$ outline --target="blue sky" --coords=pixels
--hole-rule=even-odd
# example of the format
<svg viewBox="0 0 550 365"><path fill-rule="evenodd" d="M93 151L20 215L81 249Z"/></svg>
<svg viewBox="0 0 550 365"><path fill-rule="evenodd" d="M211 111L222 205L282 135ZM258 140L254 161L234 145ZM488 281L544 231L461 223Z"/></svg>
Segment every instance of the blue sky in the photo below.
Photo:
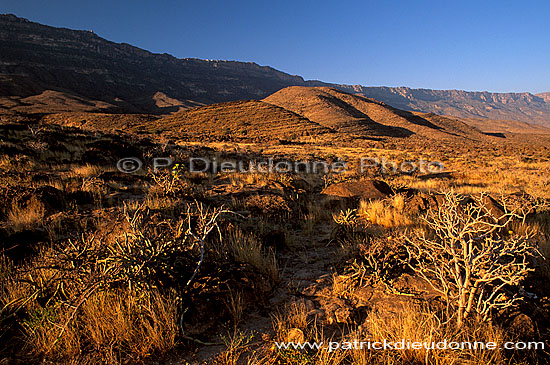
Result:
<svg viewBox="0 0 550 365"><path fill-rule="evenodd" d="M153 52L166 53L181 57L251 61L310 79L317 79L329 82L375 86L407 86L415 88L454 89L503 92L520 91L539 92L550 91L550 1L414 1L379 0L375 1L269 1L133 1L0 0L0 13L11 13L48 25L79 29L93 29L95 33L111 41L129 43Z"/></svg>

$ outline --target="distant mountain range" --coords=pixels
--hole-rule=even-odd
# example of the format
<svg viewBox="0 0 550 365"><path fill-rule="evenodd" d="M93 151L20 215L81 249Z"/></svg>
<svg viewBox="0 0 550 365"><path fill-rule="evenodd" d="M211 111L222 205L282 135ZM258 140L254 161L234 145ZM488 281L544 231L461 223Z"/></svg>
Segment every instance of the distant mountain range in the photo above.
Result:
<svg viewBox="0 0 550 365"><path fill-rule="evenodd" d="M76 111L148 113L164 114L195 106L238 100L258 100L289 86L331 87L378 100L393 107L410 111L427 112L464 118L482 118L520 121L550 126L550 94L472 92L453 90L412 89L404 87L373 87L331 84L318 81L307 81L299 76L287 74L269 67L248 62L190 59L178 59L167 54L155 54L127 44L110 42L89 31L50 27L11 15L0 15L0 111L34 113Z"/></svg>

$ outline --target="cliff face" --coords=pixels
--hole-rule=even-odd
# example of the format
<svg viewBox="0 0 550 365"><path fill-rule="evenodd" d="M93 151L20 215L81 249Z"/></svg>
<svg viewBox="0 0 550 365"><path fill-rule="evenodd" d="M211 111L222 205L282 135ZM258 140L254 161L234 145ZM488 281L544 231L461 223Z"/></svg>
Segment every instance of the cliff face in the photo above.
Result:
<svg viewBox="0 0 550 365"><path fill-rule="evenodd" d="M483 118L503 120L515 120L543 125L550 126L550 98L547 93L535 95L528 93L506 93L472 92L457 90L445 90L413 89L405 87L371 87L340 85L339 88L345 91L356 93L379 100L400 109L427 112L465 118Z"/></svg>
<svg viewBox="0 0 550 365"><path fill-rule="evenodd" d="M262 98L284 87L291 85L304 85L302 77L289 75L272 68L251 63L227 61L210 61L195 59L178 59L166 54L155 54L127 44L118 44L105 40L89 31L78 31L41 25L10 15L0 15L0 96L27 96L39 94L45 90L69 91L91 99L117 104L120 99L138 108L145 107L143 100L151 98L158 92L182 101L192 101L200 103L212 103L225 101Z"/></svg>
<svg viewBox="0 0 550 365"><path fill-rule="evenodd" d="M244 62L191 59L178 59L167 54L155 54L127 44L120 44L108 41L89 31L79 31L42 25L11 15L0 15L0 107L22 111L29 110L29 104L45 99L49 104L56 98L65 100L61 110L71 109L76 99L81 110L97 110L166 113L184 107L221 102L250 99L261 99L287 86L328 86L376 99L399 109L428 112L459 117L516 120L550 126L550 94L469 92L456 90L439 90L341 85L330 84L317 81L304 81L302 77L286 74L270 67Z"/></svg>

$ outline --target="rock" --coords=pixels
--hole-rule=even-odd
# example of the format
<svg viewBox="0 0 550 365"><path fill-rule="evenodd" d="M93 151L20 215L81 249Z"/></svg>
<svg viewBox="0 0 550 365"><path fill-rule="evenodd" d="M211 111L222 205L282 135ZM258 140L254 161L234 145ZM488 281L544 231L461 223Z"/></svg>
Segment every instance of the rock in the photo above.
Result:
<svg viewBox="0 0 550 365"><path fill-rule="evenodd" d="M321 319L325 317L325 313L323 310L319 309L312 309L314 310L310 310L307 314L307 317L313 319L313 320L317 319Z"/></svg>
<svg viewBox="0 0 550 365"><path fill-rule="evenodd" d="M41 186L25 193L22 196L17 203L22 206L30 204L33 199L41 203L44 209L44 213L47 215L53 214L63 210L65 207L65 201L63 192L51 186Z"/></svg>
<svg viewBox="0 0 550 365"><path fill-rule="evenodd" d="M330 196L335 196L345 198L379 199L382 199L394 193L387 183L379 180L361 180L359 181L349 181L332 184L323 190L322 194Z"/></svg>
<svg viewBox="0 0 550 365"><path fill-rule="evenodd" d="M351 319L352 315L352 312L349 307L342 307L337 309L334 313L334 317L335 317L337 323L349 323Z"/></svg>
<svg viewBox="0 0 550 365"><path fill-rule="evenodd" d="M410 198L406 203L404 208L405 212L411 215L415 215L426 211L429 209L436 209L444 203L445 199L443 195L441 194L418 193Z"/></svg>
<svg viewBox="0 0 550 365"><path fill-rule="evenodd" d="M288 333L286 337L286 342L301 343L304 341L305 337L303 331L297 328L293 328L288 331Z"/></svg>
<svg viewBox="0 0 550 365"><path fill-rule="evenodd" d="M484 195L482 200L485 205L485 206L489 212L494 218L499 219L505 215L505 211L503 206L497 201L491 197L487 195Z"/></svg>
<svg viewBox="0 0 550 365"><path fill-rule="evenodd" d="M505 211L503 206L495 199L488 195L477 195L475 198L471 196L465 198L460 204L466 205L471 204L476 204L476 202L480 197L482 202L490 216L492 216L495 220L499 220L501 218L505 215Z"/></svg>
<svg viewBox="0 0 550 365"><path fill-rule="evenodd" d="M347 323L351 320L353 309L347 304L345 300L336 297L334 298L320 299L321 310L325 311L327 322L330 324L335 323Z"/></svg>
<svg viewBox="0 0 550 365"><path fill-rule="evenodd" d="M438 179L448 178L452 177L452 173L449 171L446 172L432 173L425 174L419 175L416 177L421 180Z"/></svg>
<svg viewBox="0 0 550 365"><path fill-rule="evenodd" d="M536 331L535 325L532 319L528 315L521 313L511 318L508 328L508 332L512 333L518 337L518 338L523 339L534 338Z"/></svg>

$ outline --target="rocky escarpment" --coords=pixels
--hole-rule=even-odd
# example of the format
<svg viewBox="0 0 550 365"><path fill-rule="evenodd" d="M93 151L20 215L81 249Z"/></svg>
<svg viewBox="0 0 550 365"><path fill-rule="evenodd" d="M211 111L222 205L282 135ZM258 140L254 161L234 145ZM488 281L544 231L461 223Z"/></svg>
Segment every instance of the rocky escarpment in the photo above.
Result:
<svg viewBox="0 0 550 365"><path fill-rule="evenodd" d="M406 87L374 87L339 85L338 88L344 91L358 93L364 96L376 99L400 109L427 112L464 118L485 118L497 120L514 120L550 126L550 93L544 93L535 95L530 93L507 93L473 92L458 90L447 90L413 89Z"/></svg>
<svg viewBox="0 0 550 365"><path fill-rule="evenodd" d="M151 100L159 92L183 102L208 103L247 99L260 99L288 85L301 85L305 82L301 77L289 75L271 68L250 62L217 61L194 59L178 59L167 54L155 54L127 44L120 44L108 41L89 31L79 31L42 25L11 15L0 15L0 96L17 96L26 97L39 94L46 90L66 91L95 100L99 100L135 111L151 111Z"/></svg>

